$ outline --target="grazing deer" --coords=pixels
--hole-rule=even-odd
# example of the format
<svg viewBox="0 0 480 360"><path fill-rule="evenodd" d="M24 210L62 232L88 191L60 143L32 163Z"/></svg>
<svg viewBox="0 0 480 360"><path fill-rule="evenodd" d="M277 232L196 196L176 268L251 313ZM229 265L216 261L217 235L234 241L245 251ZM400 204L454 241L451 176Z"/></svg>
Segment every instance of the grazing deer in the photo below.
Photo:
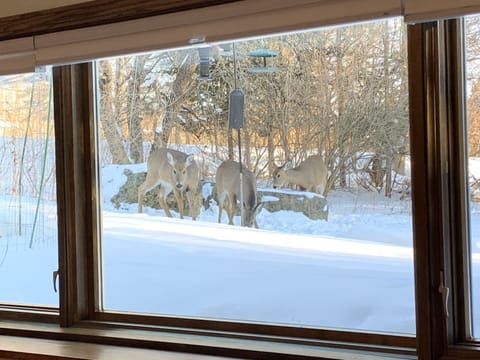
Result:
<svg viewBox="0 0 480 360"><path fill-rule="evenodd" d="M237 199L240 200L240 171L238 162L230 160L225 160L219 166L216 173L216 188L219 207L218 223L221 223L222 211L224 208L227 213L230 225L233 225L233 218L237 205ZM255 217L262 207L261 203L258 203L256 187L256 180L254 174L244 166L242 169L243 199L243 207L244 225L248 227L252 227L259 228Z"/></svg>
<svg viewBox="0 0 480 360"><path fill-rule="evenodd" d="M184 212L184 192L186 193L188 204L192 218L195 220L198 213L196 208L197 204L196 197L197 189L199 181L199 170L192 154L188 155L182 152L171 149L164 148L152 149L147 162L147 175L145 181L138 187L138 212L142 214L142 209L145 193L159 185L158 194L160 204L168 217L172 217L171 213L166 202L167 195L173 190L178 205L180 216L183 220Z"/></svg>
<svg viewBox="0 0 480 360"><path fill-rule="evenodd" d="M287 163L280 167L276 167L273 173L273 182L274 188L282 187L284 184L289 183L297 185L304 190L324 195L326 191L327 177L327 169L321 155L312 155L298 166L294 168L289 168L289 164Z"/></svg>

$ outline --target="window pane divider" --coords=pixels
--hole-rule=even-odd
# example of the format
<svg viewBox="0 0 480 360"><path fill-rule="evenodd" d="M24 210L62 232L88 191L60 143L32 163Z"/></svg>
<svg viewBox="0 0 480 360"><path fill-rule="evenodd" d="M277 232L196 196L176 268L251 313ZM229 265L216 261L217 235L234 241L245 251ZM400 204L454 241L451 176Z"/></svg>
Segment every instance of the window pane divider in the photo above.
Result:
<svg viewBox="0 0 480 360"><path fill-rule="evenodd" d="M441 144L438 121L439 107L438 100L439 96L438 61L439 50L438 22L409 25L408 29L410 120L411 131L412 181L412 210L413 214L416 312L418 355L420 359L436 359L442 354L446 340L445 329L445 314L442 296L438 291L440 284L440 273L444 271L443 242L445 231L442 227L443 221L442 213L447 205L442 195L442 179L438 176L442 167L439 145ZM450 285L445 281L445 287Z"/></svg>
<svg viewBox="0 0 480 360"><path fill-rule="evenodd" d="M94 193L91 187L93 172L91 154L93 154L90 134L93 121L93 83L91 64L86 63L57 67L53 68L54 96L54 109L56 133L57 177L57 189L59 228L59 273L60 295L60 322L62 326L70 326L82 319L88 318L94 308L94 299L93 244L95 235L94 226L93 210Z"/></svg>
<svg viewBox="0 0 480 360"><path fill-rule="evenodd" d="M445 21L446 67L446 101L449 105L446 110L449 135L450 139L449 157L450 179L452 186L450 193L452 205L451 210L451 219L452 234L450 238L451 279L453 291L453 307L454 315L452 327L453 339L452 344L462 344L467 342L471 337L472 332L470 295L470 277L469 262L470 250L469 245L470 241L468 211L468 190L467 135L464 100L466 96L464 90L464 60L463 56L464 46L463 21L459 19Z"/></svg>

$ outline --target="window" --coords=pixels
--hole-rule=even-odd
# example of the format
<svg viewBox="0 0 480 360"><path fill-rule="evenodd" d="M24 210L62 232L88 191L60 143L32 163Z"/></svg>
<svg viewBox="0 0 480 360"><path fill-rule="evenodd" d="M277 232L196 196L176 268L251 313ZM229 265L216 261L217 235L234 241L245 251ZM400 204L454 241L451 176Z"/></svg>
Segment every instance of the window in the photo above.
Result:
<svg viewBox="0 0 480 360"><path fill-rule="evenodd" d="M415 321L410 190L406 29L400 18L322 29L101 60L97 62L100 148L99 158L102 201L102 244L103 306L105 311L135 312L177 316L407 334L415 334ZM240 226L242 216L234 203L233 226L227 226L229 205L220 214L220 204L240 195L239 156L244 167L244 221L255 212L259 230ZM229 112L242 110L233 108L233 90L241 91L244 123L239 131L229 128ZM185 214L183 221L172 191L177 184L184 186ZM187 154L192 154L195 163L188 165ZM250 194L258 198L249 205ZM160 206L165 195L167 208Z"/></svg>
<svg viewBox="0 0 480 360"><path fill-rule="evenodd" d="M153 348L245 357L297 357L301 355L345 357L345 353L320 353L326 349L366 350L422 359L451 359L476 358L478 351L475 222L474 186L468 188L467 139L472 152L474 132L467 133L463 104L473 103L474 47L475 18L467 18L465 38L461 19L437 20L441 17L469 13L476 7L464 0L453 11L442 1L435 10L421 2L381 2L388 8L360 11L365 2L300 1L291 4L256 0L254 10L245 11L253 2L243 1L195 12L175 13L185 8L158 8L159 4L134 12L147 2L120 4L106 16L103 1L52 11L44 25L6 32L2 39L36 34L20 52L38 65L56 63L52 71L55 132L56 201L59 262L47 267L59 271L58 325L47 326L35 299L25 301L35 309L25 309L23 300L1 298L0 319L16 320L1 324L2 333ZM152 144L192 152L201 174L201 196L192 201L202 206L194 222L189 205L182 220L172 200L172 219L146 194L142 214L138 214L138 191ZM273 187L273 159L279 165L290 159L295 166L314 153L320 153L328 169L327 206L314 206L327 219L316 219L306 232L307 216L282 207L279 212L271 208L283 194L297 198L304 190ZM246 169L253 170L263 204L256 217L260 229L241 227L239 214L234 214L233 225L217 224L218 206L214 195L217 167L228 157L238 160L240 152ZM227 130L230 89L238 87L244 91L244 125L239 132ZM106 23L100 27L68 31L54 23L58 15L73 15L69 29ZM320 298L327 316L311 320L310 314L317 312L319 288L304 285L329 285ZM153 15L173 11L173 15L111 25L107 23L144 16L147 8ZM337 268L356 269L355 291L346 290L348 273ZM362 193L369 193L376 202L373 210L362 203ZM399 17L372 22L377 17L401 15L416 24L404 25ZM309 283L298 282L298 269L309 271ZM244 257L240 268L237 256L226 256L226 249ZM268 226L280 214L285 225ZM323 277L317 277L318 259L322 260ZM353 127L361 124L364 132L353 136ZM17 319L40 320L38 324L23 324ZM299 289L294 294L279 278ZM328 27L362 20L369 23ZM330 132L322 139L319 124ZM372 296L383 306L371 307ZM470 124L474 124L473 110L468 110ZM466 38L466 69L462 57ZM326 201L321 196L311 195L315 201ZM334 244L327 256L319 256ZM80 21L84 12L93 15Z"/></svg>
<svg viewBox="0 0 480 360"><path fill-rule="evenodd" d="M0 167L1 171L0 186L0 302L13 304L58 306L58 295L54 290L52 283L52 274L58 267L56 189L55 156L55 136L53 120L53 102L51 94L51 68L46 68L33 73L0 77Z"/></svg>

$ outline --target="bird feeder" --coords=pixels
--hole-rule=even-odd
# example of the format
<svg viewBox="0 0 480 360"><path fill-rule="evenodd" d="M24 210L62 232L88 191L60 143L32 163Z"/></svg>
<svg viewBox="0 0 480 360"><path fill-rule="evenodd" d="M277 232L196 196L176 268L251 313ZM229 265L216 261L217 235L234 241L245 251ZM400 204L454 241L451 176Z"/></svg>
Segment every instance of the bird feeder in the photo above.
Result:
<svg viewBox="0 0 480 360"><path fill-rule="evenodd" d="M228 125L230 129L239 129L243 127L244 119L244 94L242 90L238 88L234 88L230 93L229 102L229 108Z"/></svg>
<svg viewBox="0 0 480 360"><path fill-rule="evenodd" d="M199 47L198 50L200 60L199 65L199 74L198 79L201 80L211 80L209 71L210 61L211 48L209 47Z"/></svg>
<svg viewBox="0 0 480 360"><path fill-rule="evenodd" d="M274 66L269 66L267 62L267 58L271 58L276 57L279 53L266 49L262 48L260 49L254 50L248 53L249 57L255 58L260 60L258 65L249 68L248 71L252 73L269 73L276 72L277 68Z"/></svg>

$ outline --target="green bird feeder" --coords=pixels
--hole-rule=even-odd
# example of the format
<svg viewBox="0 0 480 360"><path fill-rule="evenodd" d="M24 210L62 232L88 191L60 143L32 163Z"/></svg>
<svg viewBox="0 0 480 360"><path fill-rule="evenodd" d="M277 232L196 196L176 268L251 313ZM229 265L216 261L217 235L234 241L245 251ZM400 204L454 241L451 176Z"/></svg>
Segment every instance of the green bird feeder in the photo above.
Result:
<svg viewBox="0 0 480 360"><path fill-rule="evenodd" d="M276 57L279 53L266 49L262 48L260 49L254 50L248 53L248 56L259 60L255 66L249 68L248 71L252 73L269 73L276 72L277 68L274 66L269 66L267 62L267 58L271 58Z"/></svg>

